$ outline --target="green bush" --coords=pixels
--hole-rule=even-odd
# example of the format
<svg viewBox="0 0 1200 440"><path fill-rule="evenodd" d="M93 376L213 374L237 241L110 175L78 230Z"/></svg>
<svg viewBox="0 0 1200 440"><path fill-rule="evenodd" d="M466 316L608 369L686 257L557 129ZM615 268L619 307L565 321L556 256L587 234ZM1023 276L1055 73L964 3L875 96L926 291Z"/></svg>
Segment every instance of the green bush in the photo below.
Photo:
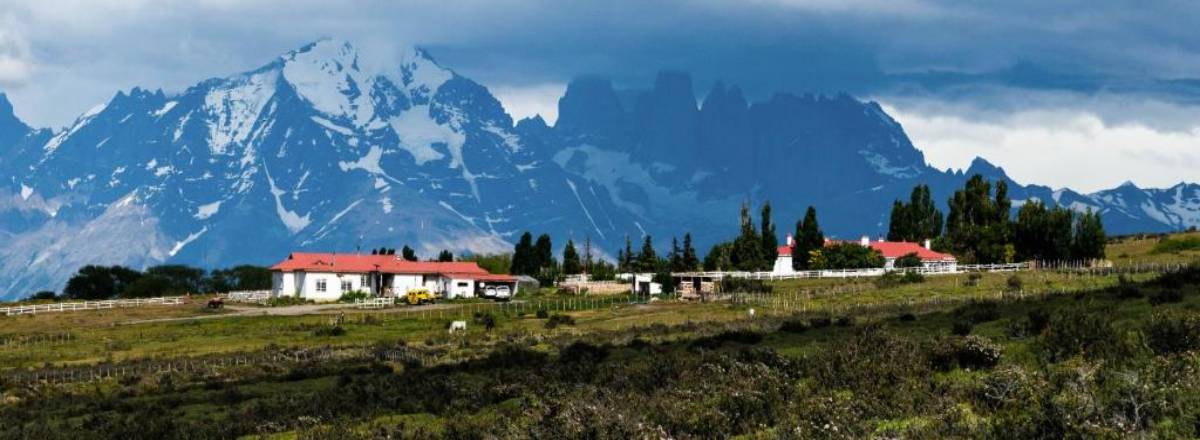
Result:
<svg viewBox="0 0 1200 440"><path fill-rule="evenodd" d="M966 285L972 287L977 286L982 277L981 273L973 273L968 274L967 278Z"/></svg>
<svg viewBox="0 0 1200 440"><path fill-rule="evenodd" d="M1011 291L1018 291L1022 289L1024 284L1023 280L1019 275L1014 273L1006 281L1007 288Z"/></svg>
<svg viewBox="0 0 1200 440"><path fill-rule="evenodd" d="M313 331L313 335L319 337L335 337L344 335L346 332L344 328L338 324L334 326L322 326L314 330Z"/></svg>
<svg viewBox="0 0 1200 440"><path fill-rule="evenodd" d="M1195 314L1181 311L1170 311L1155 313L1146 329L1147 338L1149 345L1154 352L1160 354L1177 353L1191 350L1200 349L1200 316Z"/></svg>
<svg viewBox="0 0 1200 440"><path fill-rule="evenodd" d="M1139 299L1144 296L1141 290L1137 285L1128 284L1117 287L1117 298L1122 300Z"/></svg>
<svg viewBox="0 0 1200 440"><path fill-rule="evenodd" d="M1150 252L1154 254L1171 253L1178 253L1186 251L1200 251L1200 236L1185 236L1187 237L1170 238L1166 238L1156 243Z"/></svg>
<svg viewBox="0 0 1200 440"><path fill-rule="evenodd" d="M539 319L546 319L550 317L549 313L546 309L542 308L539 308L536 312L535 316Z"/></svg>
<svg viewBox="0 0 1200 440"><path fill-rule="evenodd" d="M569 315L559 314L555 314L548 318L544 325L546 329L553 329L561 325L567 325L572 326L576 324L574 318Z"/></svg>
<svg viewBox="0 0 1200 440"><path fill-rule="evenodd" d="M956 367L971 369L984 369L993 367L998 364L1002 352L1000 348L989 339L979 336L973 335L969 336L955 336L941 339L935 342L929 350L930 361L933 368L942 371L948 371Z"/></svg>
<svg viewBox="0 0 1200 440"><path fill-rule="evenodd" d="M877 287L882 289L895 287L906 284L920 283L925 281L925 277L919 273L915 272L904 272L903 274L893 271L888 271L875 279L874 283Z"/></svg>
<svg viewBox="0 0 1200 440"><path fill-rule="evenodd" d="M951 328L951 333L958 336L965 336L969 334L973 329L974 324L968 320L962 319L958 319L953 322Z"/></svg>
<svg viewBox="0 0 1200 440"><path fill-rule="evenodd" d="M805 321L796 319L792 319L783 322L780 327L780 331L788 333L795 333L797 334L807 332L810 328L809 323Z"/></svg>
<svg viewBox="0 0 1200 440"><path fill-rule="evenodd" d="M830 326L832 323L832 319L827 316L820 316L809 319L809 323L812 328L822 328Z"/></svg>
<svg viewBox="0 0 1200 440"><path fill-rule="evenodd" d="M1082 353L1089 358L1102 358L1113 355L1119 352L1121 345L1118 335L1111 322L1110 314L1091 312L1078 307L1060 310L1054 313L1049 326L1041 337L1042 348L1045 355L1053 361L1060 361Z"/></svg>
<svg viewBox="0 0 1200 440"><path fill-rule="evenodd" d="M960 319L970 322L972 324L979 324L994 321L1001 317L999 305L996 301L972 301L958 308L954 311L954 315Z"/></svg>
<svg viewBox="0 0 1200 440"><path fill-rule="evenodd" d="M358 300L364 300L370 297L370 293L360 290L354 290L356 291L345 292L341 295L338 301L344 303L353 303Z"/></svg>
<svg viewBox="0 0 1200 440"><path fill-rule="evenodd" d="M1164 289L1156 292L1149 297L1149 303L1154 306L1171 303L1178 303L1183 301L1183 295L1180 290L1170 289Z"/></svg>

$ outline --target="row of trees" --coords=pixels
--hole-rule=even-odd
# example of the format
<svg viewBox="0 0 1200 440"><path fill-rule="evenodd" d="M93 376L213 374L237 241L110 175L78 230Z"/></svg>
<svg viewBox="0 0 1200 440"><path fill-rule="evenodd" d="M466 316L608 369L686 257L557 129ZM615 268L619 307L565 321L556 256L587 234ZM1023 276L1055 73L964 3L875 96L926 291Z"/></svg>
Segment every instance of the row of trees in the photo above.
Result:
<svg viewBox="0 0 1200 440"><path fill-rule="evenodd" d="M1008 196L1008 187L1006 181L997 181L994 185L980 175L974 175L949 200L949 214L946 219L945 232L936 242L938 248L955 254L962 261L980 263L1000 263L1033 259L1056 260L1083 260L1103 258L1106 236L1100 215L1089 210L1081 214L1061 206L1049 207L1037 200L1027 201L1018 211L1015 222L1011 218L1011 201ZM941 214L932 204L928 188L922 185L914 189L912 200L908 205L897 202L892 211L893 224L889 228L889 236L912 241L937 237Z"/></svg>
<svg viewBox="0 0 1200 440"><path fill-rule="evenodd" d="M531 276L544 283L552 282L562 275L572 275L587 273L595 280L613 279L617 268L610 263L594 257L591 245L590 238L585 239L582 255L577 249L573 240L569 240L563 249L561 265L554 256L552 239L546 234L541 234L535 242L530 232L524 232L514 248L509 269L511 274Z"/></svg>
<svg viewBox="0 0 1200 440"><path fill-rule="evenodd" d="M704 270L731 270L754 271L770 270L778 255L778 242L776 227L771 218L771 207L768 201L761 206L759 225L756 229L748 204L743 203L740 213L740 233L733 241L715 244L705 258L703 264Z"/></svg>
<svg viewBox="0 0 1200 440"><path fill-rule="evenodd" d="M403 245L401 252L401 258L407 261L418 261L419 259L414 250L407 245ZM456 261L453 253L448 250L442 250L436 258L429 261L448 262ZM370 250L372 255L396 255L396 249L394 248L380 247L380 248Z"/></svg>
<svg viewBox="0 0 1200 440"><path fill-rule="evenodd" d="M240 290L261 290L271 288L271 274L266 267L244 265L210 271L183 265L166 265L154 266L142 271L122 266L87 265L83 267L68 280L61 297L69 299L92 300L170 296L198 293L226 292ZM55 297L54 292L39 292L33 297L44 299Z"/></svg>

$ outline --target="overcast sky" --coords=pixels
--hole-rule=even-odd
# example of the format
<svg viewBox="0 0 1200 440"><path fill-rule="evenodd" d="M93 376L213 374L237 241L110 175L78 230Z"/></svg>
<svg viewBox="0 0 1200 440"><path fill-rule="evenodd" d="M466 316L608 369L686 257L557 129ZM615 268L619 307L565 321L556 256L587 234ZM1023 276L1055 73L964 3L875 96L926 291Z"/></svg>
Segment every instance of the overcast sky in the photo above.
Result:
<svg viewBox="0 0 1200 440"><path fill-rule="evenodd" d="M539 113L553 121L558 98L571 78L583 74L607 74L620 87L644 88L661 69L690 71L701 98L716 79L740 85L755 100L777 92L846 92L883 103L935 167L963 168L977 155L1004 167L1016 180L1092 191L1130 180L1142 186L1169 186L1182 180L1200 181L1200 4L1192 1L1133 2L1100 0L1051 2L1027 0L979 1L867 0L617 1L281 1L203 0L0 0L0 90L8 94L21 118L35 126L62 127L89 108L132 86L177 92L205 78L228 75L261 66L282 53L324 36L348 40L358 47L365 65L387 66L405 45L425 47L443 64L491 88L517 118Z"/></svg>

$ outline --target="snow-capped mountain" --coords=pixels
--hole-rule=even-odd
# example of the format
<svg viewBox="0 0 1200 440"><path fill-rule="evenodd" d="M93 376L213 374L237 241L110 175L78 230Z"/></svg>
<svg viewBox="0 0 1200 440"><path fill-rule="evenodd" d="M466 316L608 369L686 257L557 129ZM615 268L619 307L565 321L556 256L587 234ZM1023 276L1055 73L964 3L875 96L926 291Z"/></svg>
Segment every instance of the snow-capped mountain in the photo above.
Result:
<svg viewBox="0 0 1200 440"><path fill-rule="evenodd" d="M617 90L604 78L585 77L571 83L560 103L560 117L553 127L537 117L515 123L488 89L437 63L426 51L414 49L385 71L365 71L352 45L325 39L288 53L253 71L204 81L176 95L136 88L93 108L62 130L33 129L16 118L7 99L0 98L0 235L0 298L20 297L41 288L57 289L80 265L96 263L143 267L168 261L216 268L241 263L270 264L293 250L343 251L409 244L428 257L445 248L457 253L507 251L520 231L549 232L558 244L590 238L597 249L612 254L628 236L653 235L660 246L670 237L692 232L701 251L735 232L739 203L771 200L780 232L788 230L807 205L817 206L826 232L847 237L884 232L891 200L905 197L916 183L929 183L941 201L973 173L1008 180L1003 170L979 159L965 173L931 169L897 123L875 104L841 96L779 94L761 102L749 102L736 86L715 85L699 105L688 74L663 72L649 90ZM1090 195L1010 182L1013 200L1051 200L1075 208L1100 210L1110 231L1123 232L1177 229L1200 224L1200 185L1144 190L1128 185Z"/></svg>
<svg viewBox="0 0 1200 440"><path fill-rule="evenodd" d="M428 54L414 49L394 71L371 73L361 71L355 50L348 44L325 39L286 54L259 69L235 76L204 81L175 96L135 88L83 114L69 127L42 141L3 145L10 153L0 169L8 187L6 211L32 217L23 224L2 224L11 238L0 250L0 291L14 297L42 287L57 288L80 265L91 262L143 266L170 260L213 267L245 262L272 263L296 248L353 251L358 247L412 245L429 256L444 248L456 251L489 252L508 250L515 234L527 228L560 236L591 234L601 240L635 228L627 217L607 215L615 209L603 189L538 158L516 134L512 120L487 89L437 64Z"/></svg>

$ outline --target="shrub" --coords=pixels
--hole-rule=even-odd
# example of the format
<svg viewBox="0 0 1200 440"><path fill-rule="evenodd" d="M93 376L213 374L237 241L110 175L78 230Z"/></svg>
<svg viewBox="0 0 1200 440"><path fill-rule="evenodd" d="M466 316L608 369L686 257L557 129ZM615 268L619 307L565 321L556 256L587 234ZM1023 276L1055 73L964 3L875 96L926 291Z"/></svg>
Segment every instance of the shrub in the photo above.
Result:
<svg viewBox="0 0 1200 440"><path fill-rule="evenodd" d="M346 332L344 328L340 326L323 326L318 328L313 331L313 335L319 337L335 337L344 335Z"/></svg>
<svg viewBox="0 0 1200 440"><path fill-rule="evenodd" d="M1149 303L1154 306L1170 303L1178 303L1183 301L1183 295L1181 291L1173 289L1167 289L1163 290L1160 290L1151 295L1149 299Z"/></svg>
<svg viewBox="0 0 1200 440"><path fill-rule="evenodd" d="M1006 281L1007 288L1011 291L1017 291L1022 289L1024 283L1022 278L1016 274L1012 274Z"/></svg>
<svg viewBox="0 0 1200 440"><path fill-rule="evenodd" d="M1177 253L1185 251L1195 251L1200 250L1200 236L1187 236L1189 237L1170 238L1164 239L1156 243L1150 252L1154 254L1171 253Z"/></svg>
<svg viewBox="0 0 1200 440"><path fill-rule="evenodd" d="M970 273L967 278L966 285L972 287L977 286L982 277L982 275L978 273Z"/></svg>
<svg viewBox="0 0 1200 440"><path fill-rule="evenodd" d="M1162 354L1177 353L1200 348L1200 316L1177 311L1156 313L1152 318L1146 330L1149 345L1155 353Z"/></svg>
<svg viewBox="0 0 1200 440"><path fill-rule="evenodd" d="M971 369L982 369L994 367L999 361L1001 357L1001 349L989 339L979 336L972 335L963 337L959 336L944 338L936 342L929 352L931 365L936 369L943 371L947 371L956 367Z"/></svg>
<svg viewBox="0 0 1200 440"><path fill-rule="evenodd" d="M354 290L356 291L345 292L341 295L338 301L345 303L352 303L358 300L364 300L370 297L370 294L364 291L360 290Z"/></svg>
<svg viewBox="0 0 1200 440"><path fill-rule="evenodd" d="M535 316L539 319L545 319L549 318L549 313L546 309L542 308L537 310Z"/></svg>
<svg viewBox="0 0 1200 440"><path fill-rule="evenodd" d="M903 322L911 322L916 320L916 316L913 313L909 312L905 312L899 316L899 320Z"/></svg>
<svg viewBox="0 0 1200 440"><path fill-rule="evenodd" d="M951 333L960 336L964 336L969 335L973 328L973 323L967 320L960 319L952 322Z"/></svg>
<svg viewBox="0 0 1200 440"><path fill-rule="evenodd" d="M721 292L734 293L772 293L772 287L763 280L750 279L744 278L724 278L719 281L719 289Z"/></svg>
<svg viewBox="0 0 1200 440"><path fill-rule="evenodd" d="M1056 312L1042 337L1042 346L1044 354L1053 361L1060 361L1078 354L1083 354L1090 358L1105 357L1116 353L1121 347L1116 330L1113 327L1108 314L1090 312L1080 308L1068 308Z"/></svg>
<svg viewBox="0 0 1200 440"><path fill-rule="evenodd" d="M792 320L788 320L782 323L780 327L780 331L791 333L803 333L810 329L809 323L805 321L796 319Z"/></svg>
<svg viewBox="0 0 1200 440"><path fill-rule="evenodd" d="M889 271L874 280L874 284L880 288L889 288L907 284L921 283L925 281L925 277L919 273L915 272L905 272L902 274L893 271Z"/></svg>
<svg viewBox="0 0 1200 440"><path fill-rule="evenodd" d="M716 335L700 338L695 340L690 344L694 347L700 347L710 349L716 348L726 343L756 344L762 341L763 335L756 332L745 330L729 330Z"/></svg>
<svg viewBox="0 0 1200 440"><path fill-rule="evenodd" d="M1050 320L1050 314L1041 309L1032 309L1027 314L1026 328L1031 335L1039 335L1049 326Z"/></svg>
<svg viewBox="0 0 1200 440"><path fill-rule="evenodd" d="M973 324L978 324L993 321L1000 318L1000 314L999 303L992 301L973 301L954 310L954 315Z"/></svg>
<svg viewBox="0 0 1200 440"><path fill-rule="evenodd" d="M574 326L575 322L574 318L569 315L559 314L551 315L544 324L546 329L553 329L561 325L565 325Z"/></svg>
<svg viewBox="0 0 1200 440"><path fill-rule="evenodd" d="M1117 295L1118 299L1125 300L1142 298L1144 296L1142 292L1138 286L1130 284L1126 284L1118 287Z"/></svg>
<svg viewBox="0 0 1200 440"><path fill-rule="evenodd" d="M809 321L811 328L821 328L830 326L832 323L832 319L827 316L820 316L809 319Z"/></svg>
<svg viewBox="0 0 1200 440"><path fill-rule="evenodd" d="M835 321L836 325L840 327L845 327L852 326L854 322L853 318L847 316L838 317Z"/></svg>

